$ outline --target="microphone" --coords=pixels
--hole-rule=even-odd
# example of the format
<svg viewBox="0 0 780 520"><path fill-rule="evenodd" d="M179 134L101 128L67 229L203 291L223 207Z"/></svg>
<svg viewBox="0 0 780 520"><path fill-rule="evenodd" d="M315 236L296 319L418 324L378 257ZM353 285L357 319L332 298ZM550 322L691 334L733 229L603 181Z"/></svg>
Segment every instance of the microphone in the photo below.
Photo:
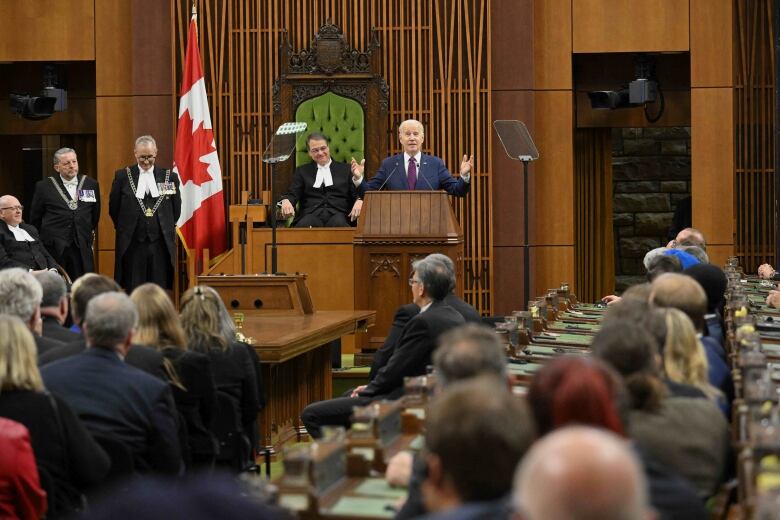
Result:
<svg viewBox="0 0 780 520"><path fill-rule="evenodd" d="M420 168L418 172L418 180L421 175L422 177L428 185L431 191L435 191L431 184L428 180L422 173L423 170L422 167L424 163L421 159L421 163Z"/></svg>
<svg viewBox="0 0 780 520"><path fill-rule="evenodd" d="M381 191L382 189L388 182L397 169L398 163L396 163L390 173L386 178L384 182L382 183L377 191Z"/></svg>

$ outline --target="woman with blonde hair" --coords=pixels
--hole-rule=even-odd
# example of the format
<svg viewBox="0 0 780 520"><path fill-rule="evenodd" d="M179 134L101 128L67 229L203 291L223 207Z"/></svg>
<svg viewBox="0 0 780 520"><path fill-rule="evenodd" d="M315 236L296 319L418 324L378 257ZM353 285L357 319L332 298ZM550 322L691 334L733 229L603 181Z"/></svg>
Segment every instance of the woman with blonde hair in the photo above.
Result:
<svg viewBox="0 0 780 520"><path fill-rule="evenodd" d="M205 354L210 358L220 401L219 419L215 427L215 432L220 441L221 452L218 459L219 464L230 466L239 471L253 465L252 446L256 446L256 416L260 408L255 364L248 345L236 341L235 333L230 324L229 316L218 293L209 286L196 286L187 290L182 297L180 312L182 324L191 350Z"/></svg>
<svg viewBox="0 0 780 520"><path fill-rule="evenodd" d="M156 284L147 283L139 286L132 292L130 297L138 311L139 319L133 341L159 351L165 358L165 367L178 412L183 418L186 434L180 436L186 442L184 452L186 464L196 468L209 468L213 465L218 449L216 439L211 431L216 412L216 389L210 359L201 353L189 351L185 334L175 309L167 293Z"/></svg>
<svg viewBox="0 0 780 520"><path fill-rule="evenodd" d="M91 487L101 482L108 472L110 465L108 456L92 437L78 418L65 402L46 392L37 366L35 342L30 331L18 318L0 314L0 416L23 424L29 431L42 486L48 494L48 517L55 518L67 515L80 510L84 504L84 493Z"/></svg>
<svg viewBox="0 0 780 520"><path fill-rule="evenodd" d="M722 397L722 393L708 382L708 364L704 348L698 338L693 324L688 316L683 312L674 308L668 308L663 310L666 329L666 335L662 349L663 369L668 379L674 382L694 386L703 392L708 398L717 401Z"/></svg>

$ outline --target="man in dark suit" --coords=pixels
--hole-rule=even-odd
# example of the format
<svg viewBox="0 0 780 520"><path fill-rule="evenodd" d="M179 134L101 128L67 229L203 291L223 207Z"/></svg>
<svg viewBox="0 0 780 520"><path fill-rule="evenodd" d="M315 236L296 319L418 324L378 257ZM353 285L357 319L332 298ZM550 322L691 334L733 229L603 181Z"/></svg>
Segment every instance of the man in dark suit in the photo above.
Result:
<svg viewBox="0 0 780 520"><path fill-rule="evenodd" d="M42 368L41 373L47 389L70 405L90 432L118 440L127 447L133 457L135 469L140 472L180 473L181 467L181 453L174 416L176 412L169 384L124 363L123 359L130 347L138 315L128 296L118 292L108 292L97 296L88 303L84 330L89 348L82 353L50 364Z"/></svg>
<svg viewBox="0 0 780 520"><path fill-rule="evenodd" d="M37 229L33 226L22 222L23 207L17 199L10 195L5 195L0 198L0 219L3 223L0 227L0 269L16 267L32 271L52 269L56 270L57 264L55 260L46 249L40 239Z"/></svg>
<svg viewBox="0 0 780 520"><path fill-rule="evenodd" d="M414 303L420 308L420 313L410 319L402 331L395 347L383 365L377 368L375 377L368 384L355 388L349 396L311 404L304 409L301 417L310 435L316 438L321 437L321 427L325 425L349 426L353 406L363 406L377 399L396 399L403 395L403 378L425 374L440 335L465 321L456 310L442 302L452 284L451 273L442 262L428 258L413 263L414 272L410 280Z"/></svg>
<svg viewBox="0 0 780 520"><path fill-rule="evenodd" d="M119 285L111 278L93 273L89 273L74 282L72 289L72 315L74 323L81 329L83 329L88 303L95 297L106 292L122 291ZM124 358L125 363L150 374L163 381L167 381L164 357L160 352L152 348L140 345L132 345ZM76 338L46 352L39 357L39 365L43 366L58 360L82 353L87 349L87 340L82 334Z"/></svg>
<svg viewBox="0 0 780 520"><path fill-rule="evenodd" d="M349 165L331 160L327 137L320 133L312 133L307 138L307 148L312 161L295 170L293 182L287 193L283 195L280 202L282 216L286 218L295 215L295 204L300 203L300 211L294 221L294 227L346 227L350 225L347 218L353 221L358 218L362 205L362 200L358 197L357 190L351 178Z"/></svg>
<svg viewBox="0 0 780 520"><path fill-rule="evenodd" d="M469 192L471 171L473 167L473 156L464 155L460 167L460 177L454 179L441 158L422 153L421 148L424 138L424 127L419 121L411 119L400 123L398 133L403 152L385 159L374 177L369 180L364 180L364 160L359 163L353 158L351 164L353 180L361 196L367 191L384 189L393 190L444 190L454 196L464 196Z"/></svg>
<svg viewBox="0 0 780 520"><path fill-rule="evenodd" d="M42 299L42 289L40 284L30 272L19 268L0 269L0 314L5 314L15 316L22 320L32 333L36 344L38 356L62 346L62 343L53 339L42 337L41 332L41 321L40 306Z"/></svg>
<svg viewBox="0 0 780 520"><path fill-rule="evenodd" d="M43 294L40 308L42 323L42 336L66 343L80 339L81 335L67 328L62 325L67 317L69 309L69 302L64 279L57 273L50 271L42 271L33 274L42 288Z"/></svg>
<svg viewBox="0 0 780 520"><path fill-rule="evenodd" d="M88 272L94 271L93 243L95 230L100 216L100 193L97 181L84 175L79 175L78 161L75 151L70 148L63 148L55 152L53 162L57 175L53 175L36 183L30 214L31 223L40 231L42 241L45 247L73 280Z"/></svg>
<svg viewBox="0 0 780 520"><path fill-rule="evenodd" d="M128 293L141 284L149 282L155 283L166 289L172 288L175 253L175 225L180 215L181 203L178 175L170 170L156 167L154 163L157 155L157 144L151 136L141 136L136 140L134 152L138 164L117 171L113 180L109 203L109 213L116 229L115 262L114 278Z"/></svg>

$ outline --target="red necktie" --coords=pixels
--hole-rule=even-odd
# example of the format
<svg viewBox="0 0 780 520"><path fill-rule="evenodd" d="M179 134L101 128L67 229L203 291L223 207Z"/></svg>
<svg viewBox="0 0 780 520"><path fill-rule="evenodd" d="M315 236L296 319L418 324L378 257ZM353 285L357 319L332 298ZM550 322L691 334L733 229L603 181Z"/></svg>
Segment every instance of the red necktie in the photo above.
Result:
<svg viewBox="0 0 780 520"><path fill-rule="evenodd" d="M416 183L417 179L417 171L416 162L414 158L410 158L407 171L408 190L412 191L415 190Z"/></svg>

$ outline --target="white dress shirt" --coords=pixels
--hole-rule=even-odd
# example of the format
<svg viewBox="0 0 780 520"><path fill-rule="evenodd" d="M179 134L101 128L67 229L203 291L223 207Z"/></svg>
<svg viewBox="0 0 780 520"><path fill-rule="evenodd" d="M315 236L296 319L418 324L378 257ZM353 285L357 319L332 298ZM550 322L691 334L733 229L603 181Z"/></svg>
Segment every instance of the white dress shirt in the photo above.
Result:
<svg viewBox="0 0 780 520"><path fill-rule="evenodd" d="M153 168L148 170L144 170L139 167L139 178L136 191L136 198L143 199L148 194L155 198L159 197L159 193L155 177Z"/></svg>
<svg viewBox="0 0 780 520"><path fill-rule="evenodd" d="M323 165L317 164L317 172L315 181L313 185L314 188L320 188L323 184L327 187L333 185L333 181L330 166L332 163L331 159L327 164Z"/></svg>
<svg viewBox="0 0 780 520"><path fill-rule="evenodd" d="M17 241L25 241L32 242L36 240L26 231L19 226L14 226L7 224L8 228L12 233Z"/></svg>
<svg viewBox="0 0 780 520"><path fill-rule="evenodd" d="M76 200L77 198L78 177L74 176L71 180L67 180L60 175L61 180L72 200Z"/></svg>

